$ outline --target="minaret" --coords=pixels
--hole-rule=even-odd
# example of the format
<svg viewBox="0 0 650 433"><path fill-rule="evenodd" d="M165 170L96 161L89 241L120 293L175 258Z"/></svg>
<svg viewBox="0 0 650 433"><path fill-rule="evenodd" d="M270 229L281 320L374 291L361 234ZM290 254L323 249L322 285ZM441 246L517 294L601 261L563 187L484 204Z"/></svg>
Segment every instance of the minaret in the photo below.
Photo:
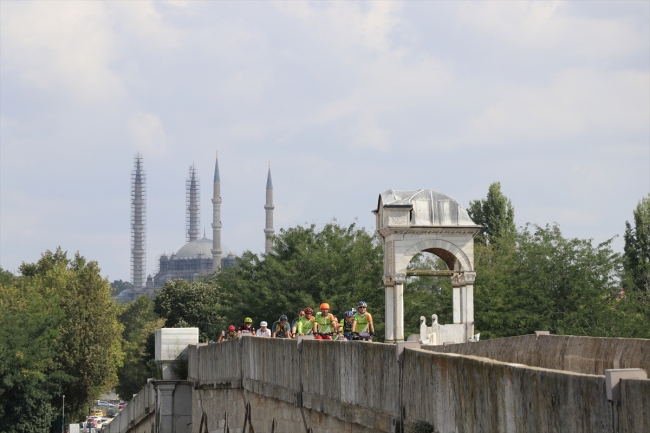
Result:
<svg viewBox="0 0 650 433"><path fill-rule="evenodd" d="M211 251L213 256L213 268L215 271L221 267L222 250L221 243L221 229L222 225L220 217L222 200L220 194L220 180L218 162L218 151L216 157L213 188L213 196L212 200L213 206L213 220L212 224L213 232L213 247Z"/></svg>
<svg viewBox="0 0 650 433"><path fill-rule="evenodd" d="M143 168L143 159L139 151L134 160L134 168L131 175L131 277L131 281L136 291L142 291L145 282L146 254L145 248L146 240L146 174Z"/></svg>
<svg viewBox="0 0 650 433"><path fill-rule="evenodd" d="M264 207L266 211L266 227L264 231L265 235L265 253L268 254L270 253L273 247L273 243L272 236L274 234L273 223L273 188L271 176L270 165L269 161L269 165L266 189L266 204Z"/></svg>
<svg viewBox="0 0 650 433"><path fill-rule="evenodd" d="M200 183L193 163L189 170L189 176L186 183L187 220L186 218L187 232L187 237L188 243L198 239L200 234Z"/></svg>

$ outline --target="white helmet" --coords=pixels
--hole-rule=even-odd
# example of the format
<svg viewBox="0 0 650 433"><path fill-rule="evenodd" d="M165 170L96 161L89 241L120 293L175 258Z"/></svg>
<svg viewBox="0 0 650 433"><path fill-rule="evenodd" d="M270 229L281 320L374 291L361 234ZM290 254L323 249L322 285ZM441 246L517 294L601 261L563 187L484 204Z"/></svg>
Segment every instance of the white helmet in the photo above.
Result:
<svg viewBox="0 0 650 433"><path fill-rule="evenodd" d="M266 321L262 321L260 324L261 327L267 327L268 325Z"/></svg>

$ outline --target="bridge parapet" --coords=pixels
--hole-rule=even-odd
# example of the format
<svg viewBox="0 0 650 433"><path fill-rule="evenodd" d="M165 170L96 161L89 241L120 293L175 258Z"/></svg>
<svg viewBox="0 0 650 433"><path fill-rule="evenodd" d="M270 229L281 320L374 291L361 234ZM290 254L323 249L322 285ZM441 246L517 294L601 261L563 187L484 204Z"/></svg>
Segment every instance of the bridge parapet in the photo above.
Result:
<svg viewBox="0 0 650 433"><path fill-rule="evenodd" d="M436 352L422 349L405 349L402 360L398 363L395 345L359 342L303 341L300 346L293 340L267 339L245 336L240 339L212 345L193 345L188 348L188 382L153 381L145 387L111 424L110 433L150 433L155 424L157 432L165 433L164 407L172 407L171 413L179 419L177 432L222 432L235 426L255 424L255 431L269 433L271 424L277 423L277 431L350 432L375 432L396 433L401 422L407 426L417 421L427 421L439 431L463 431L467 432L512 431L529 433L567 431L587 431L600 433L650 431L650 380L623 380L620 385L621 400L615 404L607 400L605 375L531 366L511 362L464 354ZM601 341L583 341L576 337L573 346L591 347L588 352L596 351L587 365L607 365L621 353L633 358L642 355L647 340L621 342L627 349ZM516 337L480 349L487 355L506 357L498 351L519 347L519 356L524 356L527 339ZM445 347L461 351L466 346L475 350L481 343ZM564 356L574 364L575 347L570 352L565 346ZM598 343L615 353L605 353L589 345ZM183 414L189 399L191 403L191 418Z"/></svg>

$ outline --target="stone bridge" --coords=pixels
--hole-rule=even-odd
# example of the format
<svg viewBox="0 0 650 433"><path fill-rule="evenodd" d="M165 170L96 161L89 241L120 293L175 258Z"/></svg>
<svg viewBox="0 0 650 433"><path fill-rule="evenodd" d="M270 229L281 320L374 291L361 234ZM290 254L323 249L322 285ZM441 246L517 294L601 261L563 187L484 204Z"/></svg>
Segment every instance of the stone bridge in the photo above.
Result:
<svg viewBox="0 0 650 433"><path fill-rule="evenodd" d="M540 335L528 335L463 344L406 348L400 357L394 344L358 342L301 341L248 337L217 344L188 346L188 380L178 381L150 381L104 431L108 433L321 432L341 433L406 432L415 421L428 421L438 433L531 432L650 432L650 380L628 379L619 381L620 397L607 398L606 369L641 368L650 372L650 340Z"/></svg>

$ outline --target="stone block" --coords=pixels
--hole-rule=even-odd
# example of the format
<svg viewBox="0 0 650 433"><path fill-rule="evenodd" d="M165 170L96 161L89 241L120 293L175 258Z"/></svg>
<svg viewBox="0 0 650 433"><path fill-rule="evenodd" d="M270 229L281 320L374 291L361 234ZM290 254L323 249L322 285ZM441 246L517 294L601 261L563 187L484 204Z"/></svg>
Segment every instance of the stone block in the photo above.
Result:
<svg viewBox="0 0 650 433"><path fill-rule="evenodd" d="M160 328L155 331L155 361L173 361L187 358L187 351L188 345L194 345L198 344L199 336L199 328Z"/></svg>

